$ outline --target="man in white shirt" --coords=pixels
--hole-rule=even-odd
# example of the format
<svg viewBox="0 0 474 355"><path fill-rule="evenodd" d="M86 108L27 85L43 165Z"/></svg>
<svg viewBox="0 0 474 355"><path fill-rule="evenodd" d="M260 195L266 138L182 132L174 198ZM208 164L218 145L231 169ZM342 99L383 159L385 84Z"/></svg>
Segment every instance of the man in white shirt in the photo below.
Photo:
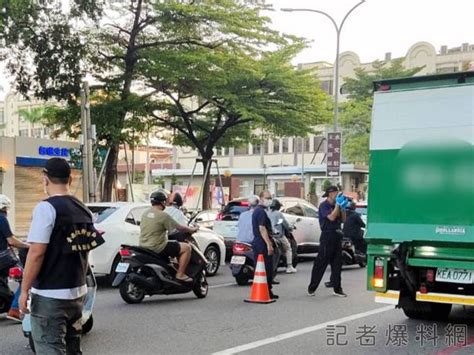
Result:
<svg viewBox="0 0 474 355"><path fill-rule="evenodd" d="M21 312L28 313L27 301L31 290L31 320L32 334L37 354L82 354L80 344L82 310L84 298L87 292L86 280L88 251L98 246L104 242L93 226L92 216L88 209L68 191L71 180L71 171L68 163L62 158L51 158L46 164L43 177L43 187L49 198L39 203L34 210L28 241L31 245L26 262L20 300Z"/></svg>

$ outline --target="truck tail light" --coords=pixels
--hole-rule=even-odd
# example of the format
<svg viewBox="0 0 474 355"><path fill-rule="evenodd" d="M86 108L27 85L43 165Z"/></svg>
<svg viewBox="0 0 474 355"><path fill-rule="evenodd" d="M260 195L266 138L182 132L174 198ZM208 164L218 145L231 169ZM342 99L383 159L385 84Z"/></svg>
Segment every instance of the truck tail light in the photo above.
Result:
<svg viewBox="0 0 474 355"><path fill-rule="evenodd" d="M376 288L383 288L384 286L384 263L382 259L376 259L375 262L374 272L373 279L373 286Z"/></svg>
<svg viewBox="0 0 474 355"><path fill-rule="evenodd" d="M434 282L434 270L430 270L432 269L428 270L427 269L426 278L427 282L431 282L430 283Z"/></svg>
<svg viewBox="0 0 474 355"><path fill-rule="evenodd" d="M428 290L425 284L421 284L419 291L422 294L427 294L428 292Z"/></svg>

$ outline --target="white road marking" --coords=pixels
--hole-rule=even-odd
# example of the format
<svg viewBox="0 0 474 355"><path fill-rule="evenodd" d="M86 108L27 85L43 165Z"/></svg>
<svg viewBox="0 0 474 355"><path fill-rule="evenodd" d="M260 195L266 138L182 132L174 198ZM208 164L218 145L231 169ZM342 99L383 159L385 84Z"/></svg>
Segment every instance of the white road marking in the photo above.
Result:
<svg viewBox="0 0 474 355"><path fill-rule="evenodd" d="M391 305L366 312L360 313L334 320L312 326L285 333L272 337L228 349L211 354L214 355L225 355L236 354L245 351L254 349L263 346L278 342L320 330L324 329L330 325L337 325L348 322L385 312L395 308Z"/></svg>
<svg viewBox="0 0 474 355"><path fill-rule="evenodd" d="M237 284L235 282L232 282L228 283L220 284L209 286L210 289L225 287L235 285Z"/></svg>

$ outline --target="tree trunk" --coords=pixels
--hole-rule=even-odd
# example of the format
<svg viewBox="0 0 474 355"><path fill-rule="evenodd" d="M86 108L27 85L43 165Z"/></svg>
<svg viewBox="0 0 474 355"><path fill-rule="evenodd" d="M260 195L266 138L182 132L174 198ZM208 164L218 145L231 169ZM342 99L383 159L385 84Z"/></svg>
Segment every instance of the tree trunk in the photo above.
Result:
<svg viewBox="0 0 474 355"><path fill-rule="evenodd" d="M117 165L119 149L119 145L115 145L110 148L110 152L108 158L106 162L104 183L102 196L101 199L102 202L108 202L112 200L112 194L115 181L115 178L117 174Z"/></svg>
<svg viewBox="0 0 474 355"><path fill-rule="evenodd" d="M211 208L212 206L211 198L210 181L210 172L212 161L212 157L210 158L203 158L202 163L203 161L203 179L208 166L209 166L209 173L203 183L202 200L202 208L203 210L207 210Z"/></svg>

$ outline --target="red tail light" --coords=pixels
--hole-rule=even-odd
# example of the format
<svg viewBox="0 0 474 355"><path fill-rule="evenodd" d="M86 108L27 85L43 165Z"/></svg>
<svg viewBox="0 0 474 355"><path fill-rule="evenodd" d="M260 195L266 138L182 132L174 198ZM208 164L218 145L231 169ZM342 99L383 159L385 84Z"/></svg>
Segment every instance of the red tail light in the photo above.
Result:
<svg viewBox="0 0 474 355"><path fill-rule="evenodd" d="M21 268L19 267L12 267L14 268L10 268L9 273L9 278L16 279L18 279L22 277L22 273L23 273Z"/></svg>
<svg viewBox="0 0 474 355"><path fill-rule="evenodd" d="M425 294L429 293L428 292L428 290L425 284L422 284L420 287L420 293Z"/></svg>
<svg viewBox="0 0 474 355"><path fill-rule="evenodd" d="M233 253L236 254L241 254L245 252L253 250L248 246L244 244L236 243L233 246Z"/></svg>
<svg viewBox="0 0 474 355"><path fill-rule="evenodd" d="M434 282L434 270L427 270L426 276L427 282Z"/></svg>
<svg viewBox="0 0 474 355"><path fill-rule="evenodd" d="M216 217L216 220L222 220L223 216L223 213L221 212L219 212Z"/></svg>
<svg viewBox="0 0 474 355"><path fill-rule="evenodd" d="M373 286L376 288L383 288L384 286L384 261L381 259L377 259L376 258L375 263L373 278Z"/></svg>
<svg viewBox="0 0 474 355"><path fill-rule="evenodd" d="M119 256L126 257L131 256L131 254L130 250L126 249L120 249L119 254L121 255Z"/></svg>

